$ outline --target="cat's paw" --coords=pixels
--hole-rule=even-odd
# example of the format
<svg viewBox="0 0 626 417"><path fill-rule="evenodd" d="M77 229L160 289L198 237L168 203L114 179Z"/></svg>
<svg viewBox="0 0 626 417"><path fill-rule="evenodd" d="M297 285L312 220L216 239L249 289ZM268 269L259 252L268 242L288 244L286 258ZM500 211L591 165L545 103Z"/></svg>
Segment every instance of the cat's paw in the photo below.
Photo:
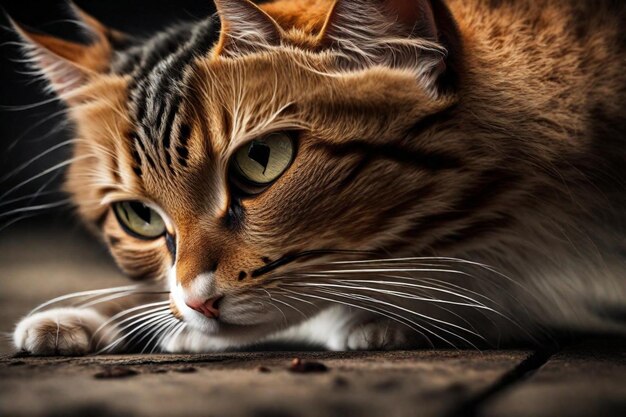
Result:
<svg viewBox="0 0 626 417"><path fill-rule="evenodd" d="M13 334L13 341L16 348L34 355L60 355L67 356L88 354L94 350L94 344L92 340L92 335L105 320L103 316L94 310L73 308L59 308L34 314L26 317L19 322Z"/></svg>
<svg viewBox="0 0 626 417"><path fill-rule="evenodd" d="M411 329L398 323L388 320L376 320L356 325L349 328L343 338L341 346L334 346L334 350L392 350L405 349L413 346L415 338Z"/></svg>

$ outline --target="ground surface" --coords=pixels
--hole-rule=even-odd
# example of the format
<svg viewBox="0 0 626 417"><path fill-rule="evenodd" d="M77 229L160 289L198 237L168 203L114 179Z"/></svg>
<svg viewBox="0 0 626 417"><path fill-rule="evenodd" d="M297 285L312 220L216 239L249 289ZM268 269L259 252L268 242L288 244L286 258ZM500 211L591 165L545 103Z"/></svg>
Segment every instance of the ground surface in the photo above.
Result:
<svg viewBox="0 0 626 417"><path fill-rule="evenodd" d="M14 356L7 338L0 348L0 416L94 417L107 416L248 416L252 417L341 416L444 416L533 416L626 416L626 355L623 342L572 345L557 352L501 351L427 351L380 353L274 352L228 353L201 355L158 355L67 358L39 358ZM77 238L71 231L5 233L0 237L0 329L9 333L14 322L39 302L67 292L113 286L124 282L101 249ZM290 366L294 356L305 361L298 369L326 367L318 372L293 372Z"/></svg>

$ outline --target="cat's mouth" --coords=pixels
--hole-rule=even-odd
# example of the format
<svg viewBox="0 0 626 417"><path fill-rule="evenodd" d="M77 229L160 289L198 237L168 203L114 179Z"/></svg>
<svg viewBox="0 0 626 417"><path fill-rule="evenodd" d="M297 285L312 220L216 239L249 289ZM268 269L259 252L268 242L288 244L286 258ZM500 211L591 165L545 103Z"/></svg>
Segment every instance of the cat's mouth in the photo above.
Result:
<svg viewBox="0 0 626 417"><path fill-rule="evenodd" d="M218 297L214 300L209 300L211 306L204 309L195 309L176 301L175 294L170 294L170 310L174 316L196 330L209 335L231 335L248 331L253 328L263 328L274 322L276 318L272 309L264 308L262 303L255 301L255 297L242 295L227 295Z"/></svg>

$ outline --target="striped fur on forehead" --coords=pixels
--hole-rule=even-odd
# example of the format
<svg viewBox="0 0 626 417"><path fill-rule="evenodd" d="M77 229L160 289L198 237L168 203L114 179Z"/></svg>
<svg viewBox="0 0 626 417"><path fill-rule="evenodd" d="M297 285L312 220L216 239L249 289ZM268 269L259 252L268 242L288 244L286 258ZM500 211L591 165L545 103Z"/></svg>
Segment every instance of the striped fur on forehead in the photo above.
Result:
<svg viewBox="0 0 626 417"><path fill-rule="evenodd" d="M120 60L117 70L128 73L131 79L129 86L129 107L134 126L131 136L136 166L136 174L140 175L147 169L158 169L168 173L174 173L174 164L179 169L186 167L188 154L187 143L191 134L191 126L179 117L182 113L181 108L185 103L189 91L185 82L185 75L189 67L197 57L205 55L217 39L218 31L214 19L208 19L194 25L181 25L160 35L137 50L129 52L133 57Z"/></svg>

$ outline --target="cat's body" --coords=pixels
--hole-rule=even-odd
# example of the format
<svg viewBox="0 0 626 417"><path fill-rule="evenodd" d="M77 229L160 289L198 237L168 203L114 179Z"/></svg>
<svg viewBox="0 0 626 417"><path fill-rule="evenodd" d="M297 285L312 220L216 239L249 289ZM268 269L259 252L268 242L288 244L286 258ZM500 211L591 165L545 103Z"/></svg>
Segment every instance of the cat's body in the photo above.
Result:
<svg viewBox="0 0 626 417"><path fill-rule="evenodd" d="M75 147L79 158L103 148L111 150L73 163L67 183L82 216L103 235L121 267L133 277L157 280L156 288L171 291L171 311L185 326L161 310L153 310L160 347L168 351L226 349L278 338L320 344L332 349L419 347L433 343L468 346L483 341L546 341L553 330L619 333L626 332L626 72L626 7L617 2L451 0L447 1L371 0L277 2L262 6L283 28L278 31L267 17L245 1L218 1L223 30L207 22L179 26L141 44L128 43L111 55L119 34L100 37L100 50L110 54L104 75L89 75L67 97L79 137L88 139ZM118 335L111 329L100 343L73 334L80 328L89 335L124 307L107 305L107 314L87 313L90 319L78 325L84 310L48 310L24 319L15 332L15 346L36 353L87 352L116 343ZM231 178L233 152L253 139L275 131L296 131L297 153L271 185L250 191ZM141 198L163 218L167 232L154 239L139 239L123 230L108 203ZM71 349L50 338L51 324L58 321Z"/></svg>

